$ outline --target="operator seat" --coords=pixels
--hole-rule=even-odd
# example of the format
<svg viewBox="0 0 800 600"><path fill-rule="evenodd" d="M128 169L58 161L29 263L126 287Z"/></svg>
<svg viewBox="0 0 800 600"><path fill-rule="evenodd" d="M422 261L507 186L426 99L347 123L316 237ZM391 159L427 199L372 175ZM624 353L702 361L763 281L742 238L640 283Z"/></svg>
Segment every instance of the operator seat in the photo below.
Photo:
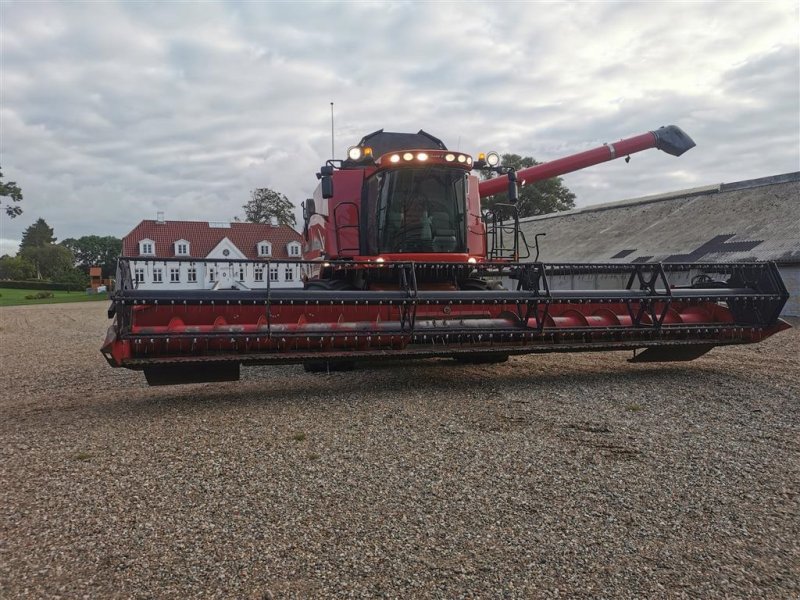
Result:
<svg viewBox="0 0 800 600"><path fill-rule="evenodd" d="M431 214L432 230L433 237L432 240L432 248L434 252L453 252L456 248L457 242L455 229L453 228L451 216L447 211L436 211Z"/></svg>

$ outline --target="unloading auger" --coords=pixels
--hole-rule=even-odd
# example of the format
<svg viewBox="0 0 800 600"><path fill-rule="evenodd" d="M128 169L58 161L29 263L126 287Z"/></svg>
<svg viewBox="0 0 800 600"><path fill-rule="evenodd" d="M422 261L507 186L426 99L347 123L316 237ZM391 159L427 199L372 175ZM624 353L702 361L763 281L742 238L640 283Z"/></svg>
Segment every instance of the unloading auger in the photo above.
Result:
<svg viewBox="0 0 800 600"><path fill-rule="evenodd" d="M422 130L415 134L375 131L350 148L346 160L330 160L320 169L315 197L304 202L304 259L250 261L189 259L196 264L206 262L266 270L287 262L304 273L303 287L262 289L138 290L130 269L134 257L121 257L109 317L114 319L101 352L112 366L142 370L151 385L237 380L241 365L303 363L307 370L350 368L355 362L379 359L446 357L466 362L500 362L515 354L632 349L635 361L693 360L716 346L758 342L790 326L778 317L789 295L774 263L643 263L575 264L538 262L520 229L515 206L518 187L652 148L678 156L696 144L678 127L670 126L519 171L501 166L497 154L472 156L447 149L440 140ZM617 289L567 289L563 282L576 275L607 275L620 282ZM507 191L509 201L482 213L480 199ZM476 171L497 175L481 182Z"/></svg>

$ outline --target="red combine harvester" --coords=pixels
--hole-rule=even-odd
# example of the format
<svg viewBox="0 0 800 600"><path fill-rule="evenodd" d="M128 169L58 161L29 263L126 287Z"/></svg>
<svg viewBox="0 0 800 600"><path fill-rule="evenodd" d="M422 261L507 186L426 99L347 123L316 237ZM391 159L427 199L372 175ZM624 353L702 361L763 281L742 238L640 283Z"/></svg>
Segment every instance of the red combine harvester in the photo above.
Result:
<svg viewBox="0 0 800 600"><path fill-rule="evenodd" d="M472 156L447 149L441 141L423 131L413 134L376 131L349 150L347 160L329 160L316 176L320 181L314 196L304 204L306 252L303 261L259 261L258 266L267 269L280 262L297 263L305 274L303 288L147 291L138 289L131 276L131 257L120 258L117 288L108 314L114 321L102 350L111 366L142 370L151 385L237 380L241 365L303 363L308 370L342 369L360 360L447 357L467 362L500 362L515 354L633 349L635 362L696 359L715 346L758 342L790 326L778 317L789 295L774 263L684 264L672 263L553 264L538 262L538 241L535 258L520 228L515 205L518 187L655 147L677 157L696 144L678 127L670 126L516 172L500 165L497 154ZM561 282L575 275L610 275L621 282L617 289L563 289ZM509 202L482 212L481 198L508 191ZM481 170L495 176L482 182L474 172Z"/></svg>

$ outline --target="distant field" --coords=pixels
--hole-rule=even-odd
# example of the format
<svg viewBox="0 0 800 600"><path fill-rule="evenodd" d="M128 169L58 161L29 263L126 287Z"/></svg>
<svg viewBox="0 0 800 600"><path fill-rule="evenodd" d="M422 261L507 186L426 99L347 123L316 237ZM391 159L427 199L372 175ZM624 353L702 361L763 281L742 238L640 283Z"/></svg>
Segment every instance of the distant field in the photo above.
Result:
<svg viewBox="0 0 800 600"><path fill-rule="evenodd" d="M29 295L35 295L40 292L48 290L32 290L0 288L0 306L8 306L32 304L46 304L72 302L81 302L107 300L109 296L105 293L88 295L84 292L74 291L70 292L66 291L52 291L54 297L43 299L25 299Z"/></svg>

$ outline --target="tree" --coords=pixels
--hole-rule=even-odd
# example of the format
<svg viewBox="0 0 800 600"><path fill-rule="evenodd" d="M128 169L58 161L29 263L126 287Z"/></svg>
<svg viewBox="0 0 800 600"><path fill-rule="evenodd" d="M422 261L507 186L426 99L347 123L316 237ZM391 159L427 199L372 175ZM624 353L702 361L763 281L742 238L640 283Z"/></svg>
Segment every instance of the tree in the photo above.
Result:
<svg viewBox="0 0 800 600"><path fill-rule="evenodd" d="M258 188L251 191L251 200L246 203L243 207L245 214L245 221L255 223L269 223L274 216L279 224L288 225L294 227L296 223L294 212L294 205L286 196L268 188Z"/></svg>
<svg viewBox="0 0 800 600"><path fill-rule="evenodd" d="M85 288L89 286L90 278L88 273L79 268L74 268L67 271L65 271L59 274L57 278L58 283L69 284L77 287L81 287Z"/></svg>
<svg viewBox="0 0 800 600"><path fill-rule="evenodd" d="M111 236L88 235L77 239L68 238L59 243L73 252L75 259L75 266L87 272L91 266L101 266L103 277L111 277L115 274L117 261L122 251L122 241L118 238Z"/></svg>
<svg viewBox="0 0 800 600"><path fill-rule="evenodd" d="M11 218L14 218L18 216L23 212L21 207L20 207L12 203L20 202L23 198L23 197L20 187L13 181L5 183L2 181L3 175L0 169L0 197L10 198L11 202L7 202L4 206L0 202L0 207L5 210L6 214Z"/></svg>
<svg viewBox="0 0 800 600"><path fill-rule="evenodd" d="M33 264L35 266L38 277L51 280L56 280L63 275L71 272L74 268L74 256L70 250L64 246L53 244L48 244L39 246L30 246L20 249L19 256Z"/></svg>
<svg viewBox="0 0 800 600"><path fill-rule="evenodd" d="M48 226L44 219L39 218L36 222L29 226L23 233L20 245L20 251L29 248L39 247L52 244L56 241L53 228Z"/></svg>
<svg viewBox="0 0 800 600"><path fill-rule="evenodd" d="M13 256L5 255L0 258L0 279L22 280L35 278L36 274L36 269L34 265L27 260L19 256Z"/></svg>
<svg viewBox="0 0 800 600"><path fill-rule="evenodd" d="M563 183L562 177L556 177L526 185L519 188L519 199L517 206L520 217L539 215L571 209L575 206L575 196ZM504 154L501 164L505 166L511 166L518 170L540 164L531 157L522 157L516 154ZM490 209L499 203L508 203L507 192L483 199L482 204L483 208Z"/></svg>

